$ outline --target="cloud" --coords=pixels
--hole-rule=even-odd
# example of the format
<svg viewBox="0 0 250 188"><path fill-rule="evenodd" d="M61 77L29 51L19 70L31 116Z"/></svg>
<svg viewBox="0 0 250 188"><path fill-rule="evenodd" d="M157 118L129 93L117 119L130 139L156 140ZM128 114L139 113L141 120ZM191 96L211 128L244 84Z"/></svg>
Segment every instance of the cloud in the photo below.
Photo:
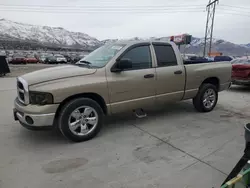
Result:
<svg viewBox="0 0 250 188"><path fill-rule="evenodd" d="M32 12L8 11L1 11L4 7L0 7L0 17L16 21L33 24L41 25L58 26L63 27L69 30L74 31L84 32L99 39L114 38L125 38L134 37L167 36L176 34L187 33L200 37L204 37L206 17L205 7L209 0L192 0L192 2L185 0L178 0L172 1L168 0L128 0L124 1L116 0L87 0L83 1L79 0L45 0L41 1L27 0L8 0L8 5L35 5L48 6L42 9L43 13L35 11L41 11L41 8L31 8ZM250 0L238 0L237 2L232 0L228 0L225 2L221 1L216 11L214 36L238 43L246 43L250 42L250 13L247 13L246 7L250 7ZM153 11L144 10L136 11L139 6L155 7L166 8L162 11L152 10ZM122 13L117 11L117 6L122 7L129 7ZM99 11L95 10L90 13L90 7L102 9ZM245 7L245 9L235 8L237 6ZM230 6L224 6L223 3ZM245 15L236 15L237 13ZM235 35L236 32L240 35ZM58 11L61 13L56 13Z"/></svg>

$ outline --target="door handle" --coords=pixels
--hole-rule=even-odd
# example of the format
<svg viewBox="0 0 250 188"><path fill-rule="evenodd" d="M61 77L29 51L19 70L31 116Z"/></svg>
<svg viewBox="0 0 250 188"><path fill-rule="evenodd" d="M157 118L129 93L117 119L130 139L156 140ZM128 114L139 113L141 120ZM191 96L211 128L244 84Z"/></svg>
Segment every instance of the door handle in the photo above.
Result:
<svg viewBox="0 0 250 188"><path fill-rule="evenodd" d="M154 76L154 74L148 74L143 76L145 77L143 78L153 78Z"/></svg>
<svg viewBox="0 0 250 188"><path fill-rule="evenodd" d="M176 71L175 70L174 74L182 74L182 71L180 70Z"/></svg>

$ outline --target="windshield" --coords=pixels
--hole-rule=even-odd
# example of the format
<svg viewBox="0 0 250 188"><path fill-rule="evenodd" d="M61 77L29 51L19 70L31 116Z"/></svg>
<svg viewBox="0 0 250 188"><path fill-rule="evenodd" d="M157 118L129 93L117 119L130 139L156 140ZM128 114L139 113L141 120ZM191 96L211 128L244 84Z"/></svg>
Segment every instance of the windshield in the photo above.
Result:
<svg viewBox="0 0 250 188"><path fill-rule="evenodd" d="M235 59L237 60L233 60L232 63L233 64L250 64L250 60L246 59Z"/></svg>
<svg viewBox="0 0 250 188"><path fill-rule="evenodd" d="M104 66L125 46L124 44L108 44L101 47L100 47L92 52L88 55L86 56L76 63L77 64L86 64L87 61L90 67L95 67L100 68Z"/></svg>

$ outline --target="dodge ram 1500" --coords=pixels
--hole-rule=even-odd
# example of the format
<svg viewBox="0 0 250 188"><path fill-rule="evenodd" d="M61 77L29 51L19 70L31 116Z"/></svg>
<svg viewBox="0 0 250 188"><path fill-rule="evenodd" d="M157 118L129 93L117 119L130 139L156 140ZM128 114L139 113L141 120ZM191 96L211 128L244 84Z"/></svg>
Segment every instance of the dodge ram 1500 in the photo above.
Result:
<svg viewBox="0 0 250 188"><path fill-rule="evenodd" d="M193 63L188 62L185 64L177 47L174 43L169 42L151 41L136 41L120 42L105 45L97 49L82 59L74 65L59 66L45 69L26 74L17 78L17 97L14 103L14 118L20 122L23 126L29 129L39 129L46 126L56 126L66 138L76 142L84 141L93 138L101 130L104 115L108 115L127 111L131 111L139 109L147 110L153 107L171 102L175 102L183 100L192 99L194 107L201 112L208 112L214 109L217 103L218 97L218 92L226 89L230 86L231 80L232 64L223 62Z"/></svg>

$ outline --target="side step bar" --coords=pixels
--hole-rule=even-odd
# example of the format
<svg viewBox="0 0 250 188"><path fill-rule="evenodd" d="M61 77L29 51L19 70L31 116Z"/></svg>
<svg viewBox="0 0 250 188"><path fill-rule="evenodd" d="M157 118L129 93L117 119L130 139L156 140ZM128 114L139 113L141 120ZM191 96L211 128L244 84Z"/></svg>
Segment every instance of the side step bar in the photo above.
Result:
<svg viewBox="0 0 250 188"><path fill-rule="evenodd" d="M135 109L137 110L133 110L133 111L137 118L142 118L147 117L147 115L144 111L143 109Z"/></svg>

